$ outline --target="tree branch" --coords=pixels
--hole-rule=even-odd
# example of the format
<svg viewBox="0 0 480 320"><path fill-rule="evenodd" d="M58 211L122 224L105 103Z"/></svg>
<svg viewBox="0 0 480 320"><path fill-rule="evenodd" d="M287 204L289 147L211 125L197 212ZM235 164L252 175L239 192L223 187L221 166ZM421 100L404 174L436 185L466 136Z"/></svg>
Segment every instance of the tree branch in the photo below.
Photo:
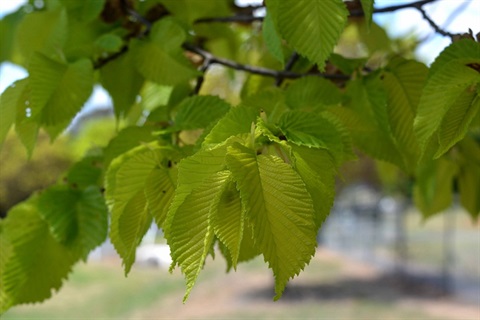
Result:
<svg viewBox="0 0 480 320"><path fill-rule="evenodd" d="M382 8L378 8L374 9L373 13L390 13L395 11L400 10L411 8L416 8L416 9L420 8L429 3L433 3L439 0L421 0L419 1L413 2L401 5L395 5ZM355 17L364 16L364 14L363 10L352 10L354 11L350 12L350 16Z"/></svg>
<svg viewBox="0 0 480 320"><path fill-rule="evenodd" d="M445 31L438 26L427 14L425 10L421 7L417 7L419 8L415 8L422 14L422 16L429 24L435 31L435 32L444 36L448 36L449 37L453 40L453 39L455 35L446 31Z"/></svg>
<svg viewBox="0 0 480 320"><path fill-rule="evenodd" d="M289 59L289 60L285 66L284 72L285 71L290 71L293 67L300 57L300 56L297 52L293 52ZM275 85L278 86L280 86L284 80L284 78L277 78Z"/></svg>
<svg viewBox="0 0 480 320"><path fill-rule="evenodd" d="M208 61L210 65L215 64L221 65L237 70L244 71L250 73L274 78L293 79L299 78L307 76L316 76L325 78L329 79L346 80L350 79L350 75L336 74L332 74L316 73L312 72L308 73L299 73L283 70L283 71L248 65L238 63L238 62L231 60L214 56L213 54L200 48L188 43L183 44L183 48L188 51L192 52L201 56Z"/></svg>

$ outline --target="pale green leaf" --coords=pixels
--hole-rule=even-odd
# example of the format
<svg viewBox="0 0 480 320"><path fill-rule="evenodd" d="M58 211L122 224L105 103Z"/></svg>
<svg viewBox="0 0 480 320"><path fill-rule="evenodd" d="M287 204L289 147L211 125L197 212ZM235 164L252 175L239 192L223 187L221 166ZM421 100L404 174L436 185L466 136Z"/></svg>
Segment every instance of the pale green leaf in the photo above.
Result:
<svg viewBox="0 0 480 320"><path fill-rule="evenodd" d="M476 42L471 39L462 39L453 42L441 52L435 60L430 67L429 78L433 76L436 72L443 68L448 62L458 59L479 59L480 51L480 43Z"/></svg>
<svg viewBox="0 0 480 320"><path fill-rule="evenodd" d="M148 209L150 213L154 218L159 228L161 228L166 217L169 207L174 195L176 184L177 172L176 167L168 168L162 168L154 168L146 179L145 186L145 193Z"/></svg>
<svg viewBox="0 0 480 320"><path fill-rule="evenodd" d="M343 144L341 136L335 126L329 121L319 115L303 112L287 112L282 117L278 125L288 141L295 143L295 144L309 147L322 148L331 151L334 155L341 156L343 152Z"/></svg>
<svg viewBox="0 0 480 320"><path fill-rule="evenodd" d="M42 192L39 197L38 202L38 209L40 214L49 225L52 234L56 240L78 254L85 260L89 252L105 241L107 234L107 209L102 195L98 187L93 186L82 190L71 189L66 186L54 186Z"/></svg>
<svg viewBox="0 0 480 320"><path fill-rule="evenodd" d="M32 108L32 116L35 117L37 113L41 113L40 117L42 122L47 126L66 125L81 108L91 94L93 87L93 67L91 61L87 59L82 59L70 64L65 64L52 60L41 54L35 54L29 66Z"/></svg>
<svg viewBox="0 0 480 320"><path fill-rule="evenodd" d="M307 265L315 251L316 241L316 231L312 198L308 192L301 178L291 167L278 157L261 155L257 156L255 151L247 148L235 142L228 150L226 158L228 167L231 171L239 190L243 205L254 228L255 242L260 248L275 276L275 299L280 298L288 280L296 275Z"/></svg>
<svg viewBox="0 0 480 320"><path fill-rule="evenodd" d="M74 164L69 170L65 177L65 181L72 187L81 189L86 188L90 186L96 186L100 187L102 184L101 179L103 172L103 168L102 157L98 156L86 156L86 157Z"/></svg>
<svg viewBox="0 0 480 320"><path fill-rule="evenodd" d="M58 290L61 286L63 281L71 270L71 268L77 257L73 256L67 248L56 241L50 233L48 224L40 216L36 207L35 198L14 207L10 210L6 219L0 221L0 237L3 251L5 243L9 253L3 260L0 271L0 314L14 304L40 302L51 297L53 290Z"/></svg>
<svg viewBox="0 0 480 320"><path fill-rule="evenodd" d="M114 110L117 117L125 116L135 102L144 81L144 79L136 69L134 65L135 62L130 51L125 54L120 56L107 64L100 69L100 80L103 87L107 90L113 101Z"/></svg>
<svg viewBox="0 0 480 320"><path fill-rule="evenodd" d="M333 204L335 193L335 178L337 171L337 167L335 161L332 157L326 150L309 148L295 145L291 145L294 161L294 168L302 179L309 193L312 197L313 204L315 211L315 223L318 230L327 217Z"/></svg>
<svg viewBox="0 0 480 320"><path fill-rule="evenodd" d="M235 269L239 258L244 232L244 211L241 202L240 195L233 180L229 179L226 184L219 200L217 207L212 209L211 221L215 234L224 245L225 245L229 252L232 265Z"/></svg>
<svg viewBox="0 0 480 320"><path fill-rule="evenodd" d="M206 179L197 187L192 189L183 202L172 214L173 215L171 227L167 239L171 250L171 254L174 264L180 265L182 271L185 275L187 286L187 290L183 301L187 299L195 283L197 277L203 267L205 260L214 238L214 232L210 222L211 211L218 210L218 203L224 190L231 173L227 171L220 171L212 175Z"/></svg>
<svg viewBox="0 0 480 320"><path fill-rule="evenodd" d="M243 133L249 133L251 129L251 125L255 122L259 112L253 108L248 107L238 106L230 109L224 117L220 119L205 138L203 144L204 146L220 144L232 136Z"/></svg>
<svg viewBox="0 0 480 320"><path fill-rule="evenodd" d="M135 259L135 248L139 244L151 222L151 216L147 208L147 201L144 194L145 184L153 169L160 166L165 155L169 151L164 148L160 148L151 144L141 146L133 149L125 153L114 159L110 165L106 175L106 192L105 196L111 213L111 222L110 237L115 248L123 260L125 267L125 272L128 273Z"/></svg>
<svg viewBox="0 0 480 320"><path fill-rule="evenodd" d="M279 32L287 42L300 54L306 57L318 65L319 69L323 70L328 57L333 51L334 47L340 36L347 21L348 12L342 0L276 0L278 7L271 13L278 16L273 18L278 23ZM267 7L271 1L267 2Z"/></svg>

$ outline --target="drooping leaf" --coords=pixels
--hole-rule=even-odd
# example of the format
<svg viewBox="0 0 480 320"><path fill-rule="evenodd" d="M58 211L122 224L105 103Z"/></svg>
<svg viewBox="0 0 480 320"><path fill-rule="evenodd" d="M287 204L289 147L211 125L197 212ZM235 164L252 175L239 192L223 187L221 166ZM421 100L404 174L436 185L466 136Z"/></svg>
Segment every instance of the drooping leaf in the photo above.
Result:
<svg viewBox="0 0 480 320"><path fill-rule="evenodd" d="M457 167L452 161L441 158L421 166L417 170L416 180L413 191L415 204L420 210L425 218L429 217L448 208L452 202L452 197L453 179L457 171Z"/></svg>
<svg viewBox="0 0 480 320"><path fill-rule="evenodd" d="M476 42L471 39L462 39L453 42L441 52L435 60L430 67L429 74L429 79L437 72L445 66L448 62L459 59L479 59L480 44Z"/></svg>
<svg viewBox="0 0 480 320"><path fill-rule="evenodd" d="M271 2L277 2L276 7L272 12L274 20L278 22L279 32L287 42L299 53L318 65L319 69L323 70L325 65L325 61L332 52L335 45L346 23L348 13L343 2L339 0L271 0L267 2L267 10Z"/></svg>
<svg viewBox="0 0 480 320"><path fill-rule="evenodd" d="M168 243L171 249L171 254L174 264L179 264L185 276L187 284L186 293L184 297L184 302L187 299L195 283L197 277L203 267L206 257L209 251L214 238L214 232L210 220L211 212L218 209L219 202L227 181L230 175L229 171L220 171L205 179L199 186L195 188L186 196L184 201L176 210L173 214L172 222L168 238Z"/></svg>
<svg viewBox="0 0 480 320"><path fill-rule="evenodd" d="M123 260L126 274L129 272L132 265L135 260L135 251L152 221L152 217L147 209L147 200L145 196L145 187L146 181L154 168L161 167L163 158L168 150L151 144L141 146L133 149L119 156L112 161L106 175L106 192L105 196L111 213L111 222L110 237L115 248Z"/></svg>
<svg viewBox="0 0 480 320"><path fill-rule="evenodd" d="M40 302L51 297L52 291L59 289L70 271L73 264L77 259L67 248L56 241L49 231L49 225L40 217L34 198L27 202L21 203L10 210L6 219L0 221L0 242L2 246L2 253L7 255L1 258L0 279L0 314L13 305L24 303Z"/></svg>
<svg viewBox="0 0 480 320"><path fill-rule="evenodd" d="M282 47L282 40L277 31L276 30L274 23L271 16L271 14L268 10L262 25L262 32L266 47L275 59L276 59L280 62L282 67L284 67L285 59Z"/></svg>
<svg viewBox="0 0 480 320"><path fill-rule="evenodd" d="M145 183L145 194L147 202L147 206L150 213L154 218L159 228L161 228L166 217L169 207L174 195L176 184L177 172L175 167L171 168L163 168L154 168L149 175Z"/></svg>
<svg viewBox="0 0 480 320"><path fill-rule="evenodd" d="M98 187L92 186L82 190L78 190L72 189L66 186L55 186L46 190L39 196L38 203L38 209L40 214L49 225L52 235L58 242L76 252L85 260L89 252L105 241L107 234L107 224L108 226L107 209L103 197Z"/></svg>
<svg viewBox="0 0 480 320"><path fill-rule="evenodd" d="M73 165L69 170L65 177L65 181L71 186L75 188L83 189L89 186L101 186L101 179L103 171L102 157L93 155L91 156L87 156L78 162Z"/></svg>
<svg viewBox="0 0 480 320"><path fill-rule="evenodd" d="M126 116L132 106L135 102L144 81L144 79L136 69L134 65L134 60L131 53L127 52L104 66L100 70L100 77L102 86L107 90L113 101L113 106L117 117Z"/></svg>
<svg viewBox="0 0 480 320"><path fill-rule="evenodd" d="M168 85L174 85L183 83L195 77L197 73L194 69L189 66L189 62L181 53L181 46L184 41L186 36L184 30L179 26L170 18L165 18L156 22L151 29L149 40L141 40L133 39L130 45L134 61L137 69L143 77L159 84Z"/></svg>
<svg viewBox="0 0 480 320"><path fill-rule="evenodd" d="M62 9L56 9L58 10L46 11L39 11L26 15L18 27L16 36L18 40L18 47L27 62L35 52L40 52L50 57L58 57L68 37L68 20L66 10Z"/></svg>
<svg viewBox="0 0 480 320"><path fill-rule="evenodd" d="M427 146L430 141L442 126L442 122L452 127L450 128L442 127L442 147L437 152L436 156L440 155L447 150L450 146L463 137L470 122L473 118L478 107L476 104L475 91L476 86L480 81L480 73L477 71L468 67L467 64L473 60L464 61L454 60L437 69L439 70L429 78L422 95L415 120L414 127L422 151L425 152ZM448 112L452 108L459 113ZM480 61L480 53L477 61Z"/></svg>
<svg viewBox="0 0 480 320"><path fill-rule="evenodd" d="M416 115L421 93L424 86L427 75L427 69L422 63L396 58L391 61L387 67L383 75L383 82L387 95L389 121L391 130L399 148L404 155L404 161L407 168L411 171L415 168L416 163L419 157L419 149L416 137L413 128L413 122Z"/></svg>
<svg viewBox="0 0 480 320"><path fill-rule="evenodd" d="M370 27L372 21L372 17L374 6L374 0L360 0L364 14L365 19L368 27Z"/></svg>
<svg viewBox="0 0 480 320"><path fill-rule="evenodd" d="M32 113L32 117L39 116L42 123L48 126L53 127L57 125L66 126L73 117L78 112L89 97L93 88L93 70L92 63L87 59L82 59L70 64L63 64L50 59L43 55L35 53L29 66L30 77L29 81L31 89Z"/></svg>
<svg viewBox="0 0 480 320"><path fill-rule="evenodd" d="M228 167L237 183L243 205L254 228L255 242L259 247L275 276L275 299L279 299L288 280L300 272L308 263L315 251L316 241L316 231L312 200L301 178L291 167L278 157L272 156L256 155L255 150L249 149L235 142L228 150L226 159Z"/></svg>
<svg viewBox="0 0 480 320"><path fill-rule="evenodd" d="M18 112L25 112L26 107L25 104L28 99L28 89L27 87L28 83L28 79L23 79L13 83L10 87L7 88L0 98L0 146L2 145L11 127L16 121Z"/></svg>
<svg viewBox="0 0 480 320"><path fill-rule="evenodd" d="M294 158L294 168L300 176L305 184L307 190L312 197L313 204L315 211L315 220L317 229L320 227L327 217L333 204L335 193L335 184L336 166L335 161L332 157L326 150L316 149L293 145L291 145Z"/></svg>
<svg viewBox="0 0 480 320"><path fill-rule="evenodd" d="M242 207L240 195L233 180L228 179L218 202L218 206L212 211L211 220L211 224L216 235L229 251L232 265L235 269L239 258L244 232L244 211Z"/></svg>

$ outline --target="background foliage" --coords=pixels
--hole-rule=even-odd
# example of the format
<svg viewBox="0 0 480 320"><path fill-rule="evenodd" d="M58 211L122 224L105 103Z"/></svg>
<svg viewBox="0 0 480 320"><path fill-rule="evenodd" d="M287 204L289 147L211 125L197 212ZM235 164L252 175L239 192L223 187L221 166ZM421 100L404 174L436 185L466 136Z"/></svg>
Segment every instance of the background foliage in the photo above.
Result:
<svg viewBox="0 0 480 320"><path fill-rule="evenodd" d="M179 266L186 277L186 299L207 259L217 245L230 267L262 255L275 277L275 299L280 298L287 282L305 268L315 251L317 232L330 211L335 193L335 179L340 166L356 158L355 149L377 160L391 163L413 181L413 197L426 218L451 206L453 194L460 193L460 201L475 220L480 212L480 45L471 33L453 35L436 26L423 7L434 0L419 1L375 10L373 0L344 2L340 0L269 0L259 7L239 7L229 0L196 1L68 0L34 1L1 20L2 40L1 58L26 67L29 76L12 84L0 97L0 145L12 127L31 156L39 138L45 131L53 141L65 130L91 94L94 85L102 85L111 96L116 119L115 130L94 135L91 148L69 168L63 179L12 208L0 223L0 313L15 304L42 301L59 288L75 262L83 259L109 236L123 262L126 275L135 261L135 250L152 221L163 229L172 253L172 268ZM392 42L383 30L371 20L373 14L409 8L418 10L435 31L453 40L430 67L409 58L409 40ZM265 9L266 15L257 15L257 9Z"/></svg>

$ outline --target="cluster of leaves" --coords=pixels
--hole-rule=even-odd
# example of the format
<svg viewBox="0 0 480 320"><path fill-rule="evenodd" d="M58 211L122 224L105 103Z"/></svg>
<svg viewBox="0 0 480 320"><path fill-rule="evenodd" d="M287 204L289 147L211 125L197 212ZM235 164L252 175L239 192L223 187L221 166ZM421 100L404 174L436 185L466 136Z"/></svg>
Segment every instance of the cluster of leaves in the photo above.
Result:
<svg viewBox="0 0 480 320"><path fill-rule="evenodd" d="M0 222L0 313L16 304L40 301L50 297L52 289L58 289L76 261L83 259L109 235L128 273L134 264L136 248L153 221L163 229L172 253L173 267L179 265L187 280L187 297L208 256L218 247L230 268L261 254L275 275L275 299L280 297L287 282L306 266L315 252L316 236L333 203L337 168L354 157L354 147L374 158L394 164L415 179L414 199L426 217L450 206L453 191L459 191L461 202L475 219L480 213L480 44L469 38L456 41L442 52L431 67L384 51L380 66L365 68L378 52L365 30L382 35L380 28L372 22L373 0L357 1L366 19L348 19L350 9L340 0L267 0L264 23L241 24L216 22L199 24L200 18L233 15L237 9L230 0L157 0L136 2L124 0L45 0L41 7L30 4L0 21L1 30L10 29L10 34L2 34L2 58L25 66L30 76L9 87L0 97L0 144L12 125L30 154L33 150L39 129L45 130L53 140L65 129L99 83L109 92L121 129L105 148L92 150L68 171L63 182L36 194L9 211L7 218ZM202 84L203 74L214 62L253 72L245 77L229 72L224 77L242 87L238 105L209 94L196 95L195 83ZM347 28L362 30L368 56L351 59L332 53ZM261 77L276 74L296 77L302 73L311 75L290 82ZM198 56L187 49L198 44L212 53ZM301 55L294 67L286 60L293 52ZM244 63L255 63L264 69L246 68ZM232 57L237 63L223 62Z"/></svg>

